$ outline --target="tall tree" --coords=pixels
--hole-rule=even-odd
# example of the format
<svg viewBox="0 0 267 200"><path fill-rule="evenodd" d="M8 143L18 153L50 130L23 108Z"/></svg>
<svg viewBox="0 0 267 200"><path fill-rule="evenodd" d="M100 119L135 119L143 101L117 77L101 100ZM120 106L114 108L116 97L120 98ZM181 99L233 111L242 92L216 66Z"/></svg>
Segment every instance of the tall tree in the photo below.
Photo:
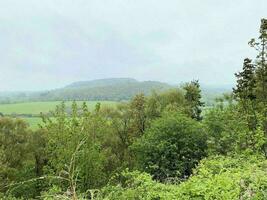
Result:
<svg viewBox="0 0 267 200"><path fill-rule="evenodd" d="M199 82L196 80L197 81L192 81L184 86L184 90L186 91L185 98L190 108L190 114L192 118L198 120L199 122L202 118L201 115L202 109L200 108L204 106L204 104L201 100L201 91Z"/></svg>
<svg viewBox="0 0 267 200"><path fill-rule="evenodd" d="M250 43L249 41L250 46L254 47L258 52L258 54L256 58L256 68L257 88L257 97L259 102L264 104L265 106L267 103L267 65L266 61L267 55L267 19L262 19L261 22L260 31L260 35L257 40L255 39L251 39Z"/></svg>
<svg viewBox="0 0 267 200"><path fill-rule="evenodd" d="M255 67L252 63L252 60L248 58L246 58L245 60L244 58L243 71L240 72L235 74L235 75L237 79L237 84L233 91L235 96L238 100L254 100L256 99L255 90L256 85L255 72Z"/></svg>
<svg viewBox="0 0 267 200"><path fill-rule="evenodd" d="M136 127L136 129L138 136L142 135L144 132L145 131L147 118L145 110L146 106L146 102L145 97L143 93L136 95L132 100L130 104L130 108L132 113L133 120Z"/></svg>
<svg viewBox="0 0 267 200"><path fill-rule="evenodd" d="M260 34L257 40L256 39L252 39L249 43L251 46L255 48L258 52L258 54L256 60L257 68L256 66L256 71L257 85L256 90L257 100L260 107L261 112L264 117L263 124L265 134L265 138L267 138L267 64L266 60L267 56L267 19L262 19L261 22L260 30ZM267 157L267 143L264 148L265 154Z"/></svg>
<svg viewBox="0 0 267 200"><path fill-rule="evenodd" d="M251 110L254 114L254 121L249 124L252 129L256 129L258 125L259 126L263 126L265 137L267 140L267 64L266 60L267 56L267 19L262 19L259 33L260 33L257 39L253 38L249 43L251 47L255 48L258 53L255 60L254 65L250 59L245 59L243 69L244 70L236 75L237 79L237 86L234 90L235 95L242 106L244 110ZM264 117L259 121L263 121L263 124L258 123L256 119L258 114ZM267 158L267 144L265 144L263 148ZM250 111L246 113L250 116Z"/></svg>
<svg viewBox="0 0 267 200"><path fill-rule="evenodd" d="M241 107L241 111L243 111L244 112L247 119L247 122L249 125L250 130L255 131L257 127L257 122L256 105L255 100L256 102L256 91L255 93L256 87L256 80L255 69L255 65L253 64L251 59L246 58L244 61L243 66L243 70L240 72L235 74L235 75L237 79L237 83L236 88L233 89L234 97L236 100L240 102Z"/></svg>
<svg viewBox="0 0 267 200"><path fill-rule="evenodd" d="M29 139L30 131L27 124L23 120L17 119L4 118L0 118L0 192L4 192L10 188L6 187L14 181L25 181L27 174L25 173L27 167L31 167L30 162L31 153L29 149ZM15 191L15 193L19 193L23 191Z"/></svg>

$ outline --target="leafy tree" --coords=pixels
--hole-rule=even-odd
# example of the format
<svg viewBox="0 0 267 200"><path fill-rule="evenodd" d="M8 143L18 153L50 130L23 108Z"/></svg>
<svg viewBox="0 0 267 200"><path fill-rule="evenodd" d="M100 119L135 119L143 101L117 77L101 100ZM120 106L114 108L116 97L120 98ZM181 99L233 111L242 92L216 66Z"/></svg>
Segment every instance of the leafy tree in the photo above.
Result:
<svg viewBox="0 0 267 200"><path fill-rule="evenodd" d="M184 93L181 89L170 89L170 90L163 92L159 93L153 92L152 95L148 96L146 102L146 111L148 119L151 120L161 117L163 113L167 111L178 112L187 114L190 113L189 108L188 108ZM149 120L148 123L150 122Z"/></svg>
<svg viewBox="0 0 267 200"><path fill-rule="evenodd" d="M113 131L115 136L112 138L114 139L113 146L113 151L117 156L120 160L121 166L128 166L131 162L132 158L129 151L129 147L133 142L136 137L134 132L133 134L133 123L132 112L131 112L129 104L124 103L119 105L118 105L117 109L113 112L110 119L112 128Z"/></svg>
<svg viewBox="0 0 267 200"><path fill-rule="evenodd" d="M35 192L35 184L23 185L15 190L12 190L12 184L24 181L36 177L33 171L34 163L32 159L32 150L30 146L30 136L31 132L28 127L27 123L20 119L0 118L0 192L4 193L8 191L15 196L23 196L26 198L31 198ZM24 191L27 190L27 193Z"/></svg>
<svg viewBox="0 0 267 200"><path fill-rule="evenodd" d="M147 117L150 121L151 120L155 119L161 116L162 108L162 106L160 100L161 96L157 93L158 92L152 91L152 93L148 98L147 96L146 105L146 111Z"/></svg>
<svg viewBox="0 0 267 200"><path fill-rule="evenodd" d="M239 102L243 105L243 109L247 117L248 125L251 130L255 130L259 124L257 117L258 114L262 115L264 119L260 121L262 122L265 134L265 138L267 138L267 65L266 61L267 53L266 49L267 47L267 19L261 19L260 34L257 40L253 39L249 42L250 46L254 47L258 52L254 65L251 60L245 58L243 69L243 71L236 75L238 79L237 87L234 92ZM267 144L265 144L264 151L267 158Z"/></svg>
<svg viewBox="0 0 267 200"><path fill-rule="evenodd" d="M267 139L267 65L266 61L267 53L267 19L262 19L261 21L259 41L253 40L253 38L250 44L257 49L259 53L257 57L257 67L256 71L257 81L257 100L258 100L262 110L265 119L263 123L264 123L265 138L266 137ZM266 144L264 149L266 157L267 157L267 144Z"/></svg>
<svg viewBox="0 0 267 200"><path fill-rule="evenodd" d="M247 58L244 61L243 67L243 71L235 74L235 75L237 79L237 85L235 90L234 88L234 93L236 98L239 100L245 101L246 100L250 100L252 101L256 99L255 89L256 85L255 68L254 64L252 64L252 60Z"/></svg>
<svg viewBox="0 0 267 200"><path fill-rule="evenodd" d="M46 131L43 129L39 129L31 133L30 138L30 143L29 147L32 155L32 159L34 163L34 167L35 177L37 178L36 182L35 180L36 188L35 186L36 190L35 195L40 195L41 191L48 187L47 186L43 180L39 180L37 179L39 178L44 176L44 169L45 167L48 163L48 159L46 150L47 140L47 131Z"/></svg>
<svg viewBox="0 0 267 200"><path fill-rule="evenodd" d="M258 40L254 39L252 39L249 43L251 46L255 48L258 52L257 58L256 59L256 63L257 67L256 68L257 88L257 96L259 101L264 103L266 106L267 100L267 65L266 61L267 53L267 19L262 19L261 22L260 31L260 35L258 38Z"/></svg>
<svg viewBox="0 0 267 200"><path fill-rule="evenodd" d="M133 120L134 124L136 127L137 135L140 136L144 133L146 126L147 117L146 114L146 102L144 94L139 94L135 96L130 103L130 107Z"/></svg>
<svg viewBox="0 0 267 200"><path fill-rule="evenodd" d="M186 178L191 174L192 170L198 162L202 158L206 155L206 135L202 126L196 121L181 114L167 113L162 117L154 121L149 129L145 132L144 136L133 145L133 151L136 153L139 165L141 169L151 174L156 180L164 181L169 178Z"/></svg>
<svg viewBox="0 0 267 200"><path fill-rule="evenodd" d="M265 140L262 127L257 125L256 129L250 130L248 126L247 120L247 116L242 113L238 112L241 108L237 105L233 104L233 105L222 106L220 105L206 112L203 122L206 128L208 135L208 141L209 153L213 155L221 154L223 155L232 154L236 152L251 151L255 153L262 151L262 147L265 142Z"/></svg>
<svg viewBox="0 0 267 200"><path fill-rule="evenodd" d="M241 108L241 112L243 112L247 118L247 122L249 127L251 131L255 131L257 127L258 119L257 120L256 105L256 84L255 67L253 63L252 65L252 60L246 58L244 61L243 67L243 71L240 72L235 74L235 75L237 79L237 85L235 89L233 89L235 99L240 102Z"/></svg>
<svg viewBox="0 0 267 200"><path fill-rule="evenodd" d="M78 107L74 101L70 115L66 112L65 103L61 104L56 110L52 118L44 118L44 130L48 132L48 141L46 147L48 162L45 173L52 175L59 175L66 171L72 159L74 153L78 145L82 142L84 143L77 153L75 160L75 169L77 169L77 174L78 185L81 191L85 191L90 188L97 188L105 184L112 169L108 169L108 165L113 162L108 159L113 157L108 155L110 155L109 146L106 146L106 138L113 136L109 134L110 124L99 114L100 105L97 105L95 112L89 112L87 106L84 104L81 111ZM63 184L62 186L67 185Z"/></svg>
<svg viewBox="0 0 267 200"><path fill-rule="evenodd" d="M173 111L186 113L186 102L184 94L180 89L172 89L167 91L160 94L161 112L168 111Z"/></svg>
<svg viewBox="0 0 267 200"><path fill-rule="evenodd" d="M18 119L0 118L0 141L1 148L5 155L6 156L2 157L2 162L7 164L8 166L13 167L22 167L23 163L23 162L27 156L27 145L29 144L28 137L29 137L27 124L23 121ZM13 146L15 148L10 148Z"/></svg>

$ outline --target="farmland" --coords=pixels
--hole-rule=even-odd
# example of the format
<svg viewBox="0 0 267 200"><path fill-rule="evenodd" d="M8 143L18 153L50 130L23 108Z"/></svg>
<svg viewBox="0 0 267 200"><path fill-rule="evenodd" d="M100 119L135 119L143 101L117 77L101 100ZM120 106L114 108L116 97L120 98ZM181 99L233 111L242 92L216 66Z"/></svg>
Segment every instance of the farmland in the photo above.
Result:
<svg viewBox="0 0 267 200"><path fill-rule="evenodd" d="M20 103L4 104L0 104L0 113L1 113L6 116L17 117L25 119L33 129L37 128L39 123L41 123L40 113L48 114L51 111L55 110L56 106L60 104L62 102L60 101L48 101L44 102L26 102ZM87 105L89 109L89 110L93 110L95 106L98 102L101 103L101 106L109 106L113 107L116 106L117 102L113 101L86 101ZM73 101L69 101L65 102L67 108L71 106L72 102ZM83 103L83 101L77 101L78 106L81 106Z"/></svg>

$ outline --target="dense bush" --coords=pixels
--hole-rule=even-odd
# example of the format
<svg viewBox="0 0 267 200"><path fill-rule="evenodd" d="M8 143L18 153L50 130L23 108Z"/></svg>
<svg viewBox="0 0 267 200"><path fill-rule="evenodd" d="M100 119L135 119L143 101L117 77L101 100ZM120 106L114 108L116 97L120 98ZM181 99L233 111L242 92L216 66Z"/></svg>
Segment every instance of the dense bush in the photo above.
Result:
<svg viewBox="0 0 267 200"><path fill-rule="evenodd" d="M250 130L248 124L247 120L247 116L240 113L236 111L240 110L239 105L235 104L236 105L220 106L216 107L210 110L205 113L205 117L203 123L205 125L208 135L208 147L210 155L219 154L227 155L236 152L240 152L249 151L254 153L261 152L266 139L265 139L263 127L260 123L254 130Z"/></svg>
<svg viewBox="0 0 267 200"><path fill-rule="evenodd" d="M208 158L203 160L188 180L178 185L172 184L164 184L153 181L151 176L145 173L135 171L133 172L124 172L117 179L117 184L111 184L103 189L102 192L103 199L132 200L153 200L157 199L170 200L174 199L189 200L218 200L247 199L263 200L267 198L267 162L263 156L251 156L243 155L232 157L216 156L212 158Z"/></svg>
<svg viewBox="0 0 267 200"><path fill-rule="evenodd" d="M243 155L245 156L227 157L219 156L203 160L195 171L193 176L187 181L179 185L179 196L177 196L177 199L201 199L209 200L240 199L252 199L263 200L267 198L267 170L266 172L267 165L267 161L261 156L253 156Z"/></svg>
<svg viewBox="0 0 267 200"><path fill-rule="evenodd" d="M0 192L7 192L11 193L16 196L20 196L31 197L36 191L36 184L25 185L21 185L17 190L13 191L13 190L9 191L9 185L10 185L30 179L35 176L34 167L34 163L32 159L31 136L31 132L29 128L25 122L21 120L17 119L14 120L9 118L0 118ZM28 190L27 194L23 190Z"/></svg>
<svg viewBox="0 0 267 200"><path fill-rule="evenodd" d="M154 121L151 126L139 140L132 147L137 157L138 163L141 169L151 174L156 180L165 181L168 179L186 178L191 174L192 170L206 154L207 147L206 142L206 135L205 130L200 123L184 115L175 113L166 113L160 118Z"/></svg>
<svg viewBox="0 0 267 200"><path fill-rule="evenodd" d="M102 189L100 195L101 199L108 200L151 200L164 199L168 200L175 199L178 195L177 185L169 185L160 183L152 180L152 177L146 173L142 173L138 171L128 172L130 171L126 171L111 181L117 181L117 184L111 184Z"/></svg>

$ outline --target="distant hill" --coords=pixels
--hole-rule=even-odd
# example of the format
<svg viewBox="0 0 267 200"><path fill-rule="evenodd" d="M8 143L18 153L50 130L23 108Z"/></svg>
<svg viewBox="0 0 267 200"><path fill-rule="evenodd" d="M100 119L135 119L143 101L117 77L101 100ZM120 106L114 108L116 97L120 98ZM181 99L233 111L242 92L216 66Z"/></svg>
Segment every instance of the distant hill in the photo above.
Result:
<svg viewBox="0 0 267 200"><path fill-rule="evenodd" d="M76 100L89 101L87 100L96 101L106 100L111 101L117 101L128 100L138 93L143 93L148 96L152 91L162 91L177 87L179 87L156 81L138 81L134 79L130 78L111 78L109 79L101 79L89 81L85 81L75 82L68 85L62 88L52 90L48 91L34 92L10 92L0 93L0 103L7 103L27 101L63 101ZM226 92L231 92L231 86L209 86L201 85L203 99L208 105L212 104L215 98Z"/></svg>
<svg viewBox="0 0 267 200"><path fill-rule="evenodd" d="M113 78L109 79L102 79L89 81L75 82L63 88L53 90L41 93L38 98L41 100L114 100L112 101L128 100L138 93L143 93L146 95L150 94L152 90L159 91L163 91L172 88L172 86L165 83L154 81L138 81L134 79L128 78Z"/></svg>
<svg viewBox="0 0 267 200"><path fill-rule="evenodd" d="M89 81L85 81L75 82L71 84L66 86L65 88L77 88L84 87L89 88L100 87L104 87L112 85L116 85L133 83L137 83L139 82L135 79L131 78L109 78L105 79L98 79Z"/></svg>

